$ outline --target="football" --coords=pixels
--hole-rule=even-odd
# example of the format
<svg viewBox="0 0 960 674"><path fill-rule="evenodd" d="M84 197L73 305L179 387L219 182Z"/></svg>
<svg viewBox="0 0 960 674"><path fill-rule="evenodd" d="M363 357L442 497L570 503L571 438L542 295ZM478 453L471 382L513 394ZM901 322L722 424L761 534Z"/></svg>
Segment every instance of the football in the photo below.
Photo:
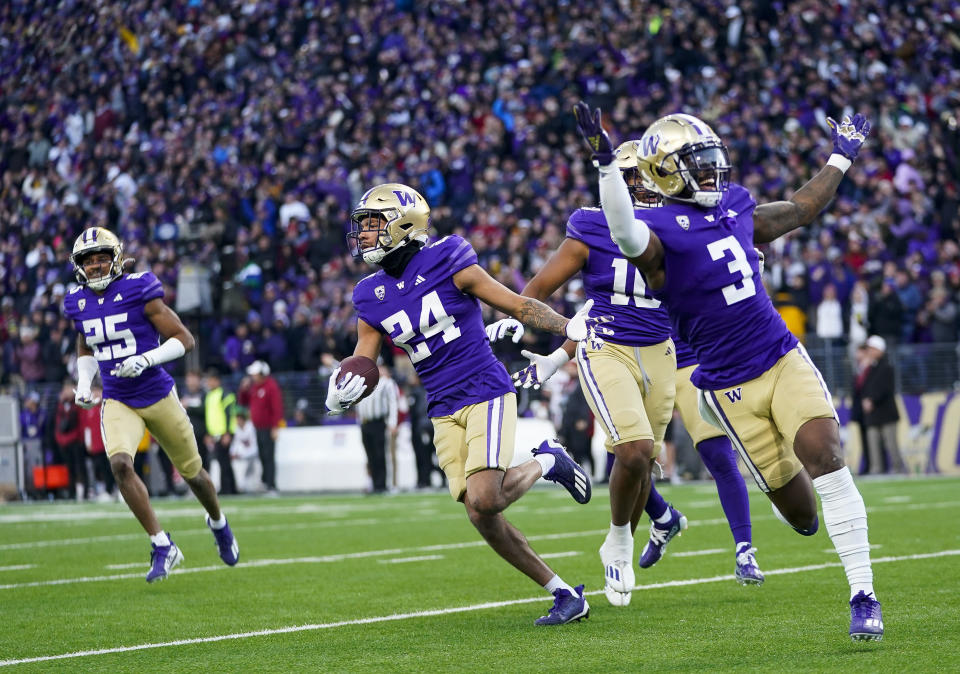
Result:
<svg viewBox="0 0 960 674"><path fill-rule="evenodd" d="M373 392L377 385L379 380L379 369L375 361L364 356L354 355L343 360L340 364L340 372L338 376L337 383L339 384L348 372L362 377L368 386L361 396L358 401L368 396Z"/></svg>

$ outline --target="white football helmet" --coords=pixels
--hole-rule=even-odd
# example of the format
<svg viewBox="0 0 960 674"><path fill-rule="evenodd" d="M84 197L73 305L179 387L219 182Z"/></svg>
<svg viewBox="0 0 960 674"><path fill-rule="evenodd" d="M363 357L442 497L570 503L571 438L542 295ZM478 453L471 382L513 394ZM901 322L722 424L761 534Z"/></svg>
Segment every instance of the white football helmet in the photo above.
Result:
<svg viewBox="0 0 960 674"><path fill-rule="evenodd" d="M81 285L86 285L95 291L100 292L106 289L109 284L123 273L123 247L118 237L108 230L101 227L92 227L84 230L76 240L73 247L71 258L77 280ZM107 252L111 254L112 260L109 273L96 279L88 279L82 265L84 257L96 252Z"/></svg>
<svg viewBox="0 0 960 674"><path fill-rule="evenodd" d="M411 187L397 183L389 183L376 186L367 191L360 200L351 215L351 229L347 236L348 245L354 257L362 257L368 264L379 264L385 256L412 241L419 241L425 243L428 239L428 231L430 218L430 208L423 196ZM376 246L362 248L360 238L363 220L378 219L379 225Z"/></svg>
<svg viewBox="0 0 960 674"><path fill-rule="evenodd" d="M717 206L728 187L728 176L731 167L727 150L722 141L706 123L694 116L683 114L672 114L657 120L645 132L638 145L638 167L645 186L663 196L709 208Z"/></svg>

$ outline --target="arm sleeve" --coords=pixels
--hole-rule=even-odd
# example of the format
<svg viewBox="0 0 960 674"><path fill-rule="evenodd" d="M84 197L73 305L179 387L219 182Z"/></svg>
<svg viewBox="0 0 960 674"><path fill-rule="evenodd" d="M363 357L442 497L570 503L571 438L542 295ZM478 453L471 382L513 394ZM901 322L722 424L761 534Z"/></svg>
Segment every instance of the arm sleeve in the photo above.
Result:
<svg viewBox="0 0 960 674"><path fill-rule="evenodd" d="M637 257L645 251L650 240L650 230L646 223L635 218L632 200L620 171L614 163L600 168L599 190L602 208L613 238L622 252L629 258Z"/></svg>
<svg viewBox="0 0 960 674"><path fill-rule="evenodd" d="M273 410L273 414L272 427L276 427L280 426L284 419L284 410L282 393L278 385L275 380L271 380L273 385L270 387L271 395L271 403Z"/></svg>

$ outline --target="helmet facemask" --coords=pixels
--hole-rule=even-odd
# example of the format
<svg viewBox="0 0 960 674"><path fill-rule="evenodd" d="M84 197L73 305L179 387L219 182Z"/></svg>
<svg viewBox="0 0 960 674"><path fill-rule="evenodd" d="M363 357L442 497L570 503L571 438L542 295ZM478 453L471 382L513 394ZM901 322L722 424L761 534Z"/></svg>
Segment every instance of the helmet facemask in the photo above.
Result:
<svg viewBox="0 0 960 674"><path fill-rule="evenodd" d="M704 143L687 146L675 153L675 164L686 188L672 198L692 202L702 207L715 207L720 201L724 192L728 189L730 166L727 150L722 143L710 141Z"/></svg>
<svg viewBox="0 0 960 674"><path fill-rule="evenodd" d="M122 244L116 236L104 228L94 227L86 230L76 239L71 256L76 279L81 285L85 285L96 292L103 292L111 283L122 275L124 263ZM83 261L91 255L96 253L107 253L111 259L109 269L107 273L95 279L89 279L83 267Z"/></svg>
<svg viewBox="0 0 960 674"><path fill-rule="evenodd" d="M394 242L391 233L391 225L401 218L401 213L394 208L382 209L356 209L351 216L351 229L347 236L353 258L361 257L369 264L380 264L385 256L404 244L405 240ZM368 248L364 248L361 241L361 233L373 231L373 227L369 226L371 220L377 223L376 245Z"/></svg>

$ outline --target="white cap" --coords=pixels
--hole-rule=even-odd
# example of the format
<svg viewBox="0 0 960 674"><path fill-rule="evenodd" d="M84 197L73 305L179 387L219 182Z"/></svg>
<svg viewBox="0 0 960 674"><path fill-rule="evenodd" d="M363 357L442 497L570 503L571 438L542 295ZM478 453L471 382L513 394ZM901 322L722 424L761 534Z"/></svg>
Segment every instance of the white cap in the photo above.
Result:
<svg viewBox="0 0 960 674"><path fill-rule="evenodd" d="M867 347L874 348L884 353L886 349L886 344L885 339L877 335L872 335L866 340L865 344Z"/></svg>
<svg viewBox="0 0 960 674"><path fill-rule="evenodd" d="M256 360L248 366L246 370L247 374L252 375L261 374L265 376L270 373L270 366L265 362L260 360Z"/></svg>

